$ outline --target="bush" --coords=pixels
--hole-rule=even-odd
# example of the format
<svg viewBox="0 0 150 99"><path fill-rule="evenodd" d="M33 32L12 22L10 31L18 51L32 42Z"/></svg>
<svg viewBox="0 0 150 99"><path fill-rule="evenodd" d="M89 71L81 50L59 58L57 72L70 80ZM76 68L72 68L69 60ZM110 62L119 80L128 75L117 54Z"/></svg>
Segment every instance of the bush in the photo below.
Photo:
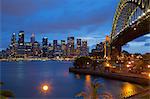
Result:
<svg viewBox="0 0 150 99"><path fill-rule="evenodd" d="M87 65L91 65L92 63L92 59L88 57L79 57L75 59L74 64L75 68L86 68L87 64L88 62L89 64Z"/></svg>

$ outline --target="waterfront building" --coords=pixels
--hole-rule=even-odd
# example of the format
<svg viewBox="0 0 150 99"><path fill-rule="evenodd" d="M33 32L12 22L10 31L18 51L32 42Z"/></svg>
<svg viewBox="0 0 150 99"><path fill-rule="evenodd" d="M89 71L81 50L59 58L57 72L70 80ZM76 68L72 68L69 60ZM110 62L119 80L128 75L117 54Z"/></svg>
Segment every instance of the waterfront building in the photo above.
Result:
<svg viewBox="0 0 150 99"><path fill-rule="evenodd" d="M58 44L57 46L57 50L55 50L53 54L55 58L56 57L61 57L62 55L61 45Z"/></svg>
<svg viewBox="0 0 150 99"><path fill-rule="evenodd" d="M67 51L65 50L67 49L65 40L61 40L61 47L62 55L65 56L66 56Z"/></svg>
<svg viewBox="0 0 150 99"><path fill-rule="evenodd" d="M25 52L24 39L24 31L19 31L18 38L19 36L18 41L17 49L17 53L16 57L19 58L24 58L25 56Z"/></svg>
<svg viewBox="0 0 150 99"><path fill-rule="evenodd" d="M43 57L47 57L48 53L48 38L46 37L45 36L42 40L42 55Z"/></svg>
<svg viewBox="0 0 150 99"><path fill-rule="evenodd" d="M58 44L57 40L53 40L53 48L54 52L58 50L57 49Z"/></svg>
<svg viewBox="0 0 150 99"><path fill-rule="evenodd" d="M82 41L82 50L81 55L84 56L88 56L89 54L89 49L87 45L87 41Z"/></svg>
<svg viewBox="0 0 150 99"><path fill-rule="evenodd" d="M91 53L93 57L98 58L103 58L104 56L104 44L105 43L101 42L97 44L96 45L95 49L92 49Z"/></svg>
<svg viewBox="0 0 150 99"><path fill-rule="evenodd" d="M10 53L12 57L15 57L17 48L16 35L17 34L13 33L11 39L10 49L11 53Z"/></svg>
<svg viewBox="0 0 150 99"><path fill-rule="evenodd" d="M36 41L35 41L32 47L33 55L33 57L41 57L41 52L40 43Z"/></svg>
<svg viewBox="0 0 150 99"><path fill-rule="evenodd" d="M18 38L19 36L18 42L19 46L23 46L24 44L24 31L19 31L19 33Z"/></svg>
<svg viewBox="0 0 150 99"><path fill-rule="evenodd" d="M33 32L30 39L31 44L32 42L32 45L35 41L35 34Z"/></svg>
<svg viewBox="0 0 150 99"><path fill-rule="evenodd" d="M67 56L74 56L74 37L68 37L67 40Z"/></svg>
<svg viewBox="0 0 150 99"><path fill-rule="evenodd" d="M25 56L27 57L32 56L32 43L30 42L25 42Z"/></svg>
<svg viewBox="0 0 150 99"><path fill-rule="evenodd" d="M76 48L76 55L79 56L81 55L81 39L77 39Z"/></svg>
<svg viewBox="0 0 150 99"><path fill-rule="evenodd" d="M51 43L49 43L48 48L48 57L51 58L53 57L53 45L52 47Z"/></svg>

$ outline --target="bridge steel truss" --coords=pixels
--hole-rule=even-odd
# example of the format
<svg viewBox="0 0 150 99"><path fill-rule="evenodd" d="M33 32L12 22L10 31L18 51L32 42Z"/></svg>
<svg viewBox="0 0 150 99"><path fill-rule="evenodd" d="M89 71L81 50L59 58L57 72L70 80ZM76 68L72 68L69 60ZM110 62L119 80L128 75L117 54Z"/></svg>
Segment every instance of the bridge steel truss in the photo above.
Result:
<svg viewBox="0 0 150 99"><path fill-rule="evenodd" d="M112 29L111 38L112 39L119 33L120 33L121 30L129 25L131 25L129 24L133 22L131 21L135 21L139 15L140 16L143 12L144 14L149 8L150 10L150 0L121 0L119 4L114 17Z"/></svg>
<svg viewBox="0 0 150 99"><path fill-rule="evenodd" d="M148 32L150 32L150 27L149 29L150 23L150 0L120 0L119 4L118 5L118 9L117 7L115 15L114 17L112 29L111 36L111 43L110 41L111 49L111 58L115 57L120 54L121 50L121 46L122 46L129 41L133 40L135 38L143 35L147 33ZM147 27L144 27L145 26Z"/></svg>

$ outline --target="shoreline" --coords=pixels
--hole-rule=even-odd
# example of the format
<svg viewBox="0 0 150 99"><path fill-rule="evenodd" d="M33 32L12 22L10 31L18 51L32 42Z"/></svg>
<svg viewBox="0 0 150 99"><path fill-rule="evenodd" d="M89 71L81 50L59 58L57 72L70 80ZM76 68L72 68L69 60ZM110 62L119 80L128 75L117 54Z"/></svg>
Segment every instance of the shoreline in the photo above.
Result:
<svg viewBox="0 0 150 99"><path fill-rule="evenodd" d="M69 72L75 73L78 74L88 75L86 74L91 75L98 76L110 79L124 81L133 83L143 85L149 86L150 84L150 79L142 77L133 76L125 75L117 73L105 72L101 72L89 70L80 69L76 69L72 67L70 67L69 70Z"/></svg>
<svg viewBox="0 0 150 99"><path fill-rule="evenodd" d="M12 62L25 61L74 61L74 59L62 59L48 58L30 58L26 59L22 58L17 58L19 59L0 59L0 62Z"/></svg>

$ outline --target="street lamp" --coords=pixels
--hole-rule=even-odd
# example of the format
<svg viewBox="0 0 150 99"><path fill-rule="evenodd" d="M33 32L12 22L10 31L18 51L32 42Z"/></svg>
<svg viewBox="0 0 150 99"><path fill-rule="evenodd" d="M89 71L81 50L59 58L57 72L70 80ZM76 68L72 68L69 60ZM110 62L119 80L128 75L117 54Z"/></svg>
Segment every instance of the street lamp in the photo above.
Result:
<svg viewBox="0 0 150 99"><path fill-rule="evenodd" d="M127 67L130 67L130 65L127 65Z"/></svg>
<svg viewBox="0 0 150 99"><path fill-rule="evenodd" d="M108 63L106 63L106 66L109 67L111 65Z"/></svg>
<svg viewBox="0 0 150 99"><path fill-rule="evenodd" d="M89 65L89 62L87 62L87 65Z"/></svg>
<svg viewBox="0 0 150 99"><path fill-rule="evenodd" d="M148 65L148 68L150 68L150 65Z"/></svg>
<svg viewBox="0 0 150 99"><path fill-rule="evenodd" d="M128 64L131 64L131 62L128 62Z"/></svg>

